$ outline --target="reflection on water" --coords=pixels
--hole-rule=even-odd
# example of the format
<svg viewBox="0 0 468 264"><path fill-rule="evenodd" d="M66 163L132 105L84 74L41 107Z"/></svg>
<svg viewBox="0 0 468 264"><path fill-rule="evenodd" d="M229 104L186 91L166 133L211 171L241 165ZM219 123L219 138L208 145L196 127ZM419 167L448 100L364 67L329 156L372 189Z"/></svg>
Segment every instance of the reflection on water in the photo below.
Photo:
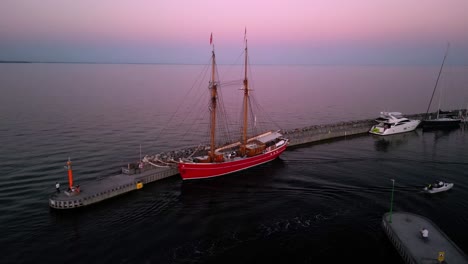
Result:
<svg viewBox="0 0 468 264"><path fill-rule="evenodd" d="M434 136L434 141L436 141L442 138L448 137L451 134L460 129L459 125L458 127L448 127L430 128L424 128L422 129L423 133L429 134L433 134Z"/></svg>
<svg viewBox="0 0 468 264"><path fill-rule="evenodd" d="M395 149L399 147L408 143L409 139L419 136L418 132L419 131L415 130L410 132L391 135L385 136L371 135L375 139L374 144L376 150L386 152L390 150Z"/></svg>

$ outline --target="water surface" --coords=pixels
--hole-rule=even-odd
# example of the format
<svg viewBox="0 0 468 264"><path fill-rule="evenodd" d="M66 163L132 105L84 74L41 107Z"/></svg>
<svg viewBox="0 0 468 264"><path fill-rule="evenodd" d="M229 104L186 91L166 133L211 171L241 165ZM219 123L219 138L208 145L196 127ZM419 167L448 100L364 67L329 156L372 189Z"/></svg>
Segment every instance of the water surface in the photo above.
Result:
<svg viewBox="0 0 468 264"><path fill-rule="evenodd" d="M117 173L120 165L139 158L140 144L143 154L152 154L198 143L186 108L198 97L197 88L206 89L207 82L198 81L204 66L191 65L0 64L0 136L2 172L0 176L0 244L3 263L84 263L88 262L119 263L257 263L279 261L290 263L337 262L343 258L356 259L364 263L404 263L383 232L380 224L382 215L390 208L391 179L396 179L394 210L413 212L428 217L441 227L460 248L468 252L468 233L459 231L468 228L468 156L466 128L449 131L420 131L383 138L365 135L288 149L278 160L250 170L211 180L183 182L177 176L146 186L141 190L90 207L68 212L51 211L48 207L48 195L53 192L56 180L66 184L65 161L72 157L76 182L92 181ZM374 118L382 111L398 111L405 114L426 112L439 67L379 66L253 66L251 83L258 101L278 128L289 129L334 122ZM449 67L439 84L444 88L440 103L446 109L465 108L468 101L465 87L468 82L467 67ZM420 193L421 188L437 178L456 183L452 191L431 196ZM223 97L230 108L242 96L236 85L222 86ZM234 80L241 67L221 65L218 72L226 80Z"/></svg>

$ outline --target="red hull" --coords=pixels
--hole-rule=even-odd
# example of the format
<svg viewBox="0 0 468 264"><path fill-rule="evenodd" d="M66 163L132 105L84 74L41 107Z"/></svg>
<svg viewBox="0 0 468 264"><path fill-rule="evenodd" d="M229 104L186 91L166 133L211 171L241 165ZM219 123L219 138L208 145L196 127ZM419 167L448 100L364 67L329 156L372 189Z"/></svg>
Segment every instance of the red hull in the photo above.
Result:
<svg viewBox="0 0 468 264"><path fill-rule="evenodd" d="M196 179L201 179L215 177L224 175L243 170L271 161L277 158L286 148L288 144L284 144L284 145L276 149L269 152L252 157L234 161L223 162L219 163L179 163L178 166L179 171L183 180Z"/></svg>

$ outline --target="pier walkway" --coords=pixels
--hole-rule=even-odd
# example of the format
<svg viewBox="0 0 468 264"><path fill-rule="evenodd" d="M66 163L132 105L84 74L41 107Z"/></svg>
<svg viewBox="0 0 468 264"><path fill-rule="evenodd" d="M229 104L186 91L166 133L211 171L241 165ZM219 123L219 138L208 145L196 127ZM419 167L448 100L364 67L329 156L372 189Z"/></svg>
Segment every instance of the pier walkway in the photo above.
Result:
<svg viewBox="0 0 468 264"><path fill-rule="evenodd" d="M49 197L49 204L51 208L58 209L68 209L81 207L99 202L125 193L143 188L145 184L173 176L178 175L178 171L175 164L165 167L157 167L145 161L143 168L139 169L132 164L127 167L122 168L122 173L117 175L105 177L91 182L82 183L79 192L64 192L51 194ZM375 124L375 119L366 119L357 121L341 122L333 124L318 125L285 131L281 132L290 140L289 147L333 139L368 133L371 126ZM162 162L161 165L167 165L171 159L178 160L179 155L187 155L194 151L198 147L193 147L182 150L169 152L158 155ZM425 114L414 114L405 116L411 119L422 119Z"/></svg>
<svg viewBox="0 0 468 264"><path fill-rule="evenodd" d="M407 264L435 264L439 263L456 264L468 264L468 258L462 250L435 224L427 218L415 214L404 212L393 212L392 214L388 213L384 214L382 221L383 228L390 240ZM427 239L423 239L420 232L423 227L429 230L429 235Z"/></svg>
<svg viewBox="0 0 468 264"><path fill-rule="evenodd" d="M95 181L82 183L79 187L79 192L74 192L63 190L59 193L51 194L49 198L49 204L51 208L58 209L68 209L81 207L99 202L125 193L143 188L144 184L152 182L178 174L177 168L153 168L135 172L134 171L107 177Z"/></svg>

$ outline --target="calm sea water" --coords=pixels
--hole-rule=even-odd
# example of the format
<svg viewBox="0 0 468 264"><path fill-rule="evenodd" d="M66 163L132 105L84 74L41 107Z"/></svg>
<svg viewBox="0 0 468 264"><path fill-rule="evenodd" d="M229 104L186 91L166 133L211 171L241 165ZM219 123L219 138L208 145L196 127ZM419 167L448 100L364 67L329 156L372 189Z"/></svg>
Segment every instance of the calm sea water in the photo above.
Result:
<svg viewBox="0 0 468 264"><path fill-rule="evenodd" d="M292 148L275 161L244 172L209 180L182 182L177 176L146 186L141 190L90 207L68 212L59 212L48 209L48 198L57 180L66 183L66 171L62 168L69 156L73 159L76 182L90 181L118 173L120 165L139 158L140 144L143 154L152 154L198 143L188 126L169 126L191 117L183 109L199 95L189 95L199 87L206 88L206 82L196 83L204 66L189 65L0 64L0 205L0 263L265 263L269 262L300 263L337 262L344 258L365 263L404 263L380 228L381 217L390 207L391 179L396 179L394 210L412 212L431 218L463 251L468 252L468 168L468 134L465 127L449 131L420 131L382 138L365 135ZM251 73L257 100L281 129L290 129L325 123L373 118L381 111L398 111L409 114L425 112L437 77L438 67L380 66L254 66ZM440 82L442 92L436 101L444 109L466 108L467 102L468 67L448 67ZM420 193L422 187L437 178L456 183L452 191L431 196ZM228 105L240 98L237 86L227 86L224 97ZM240 67L220 66L220 75L229 79L240 71Z"/></svg>

